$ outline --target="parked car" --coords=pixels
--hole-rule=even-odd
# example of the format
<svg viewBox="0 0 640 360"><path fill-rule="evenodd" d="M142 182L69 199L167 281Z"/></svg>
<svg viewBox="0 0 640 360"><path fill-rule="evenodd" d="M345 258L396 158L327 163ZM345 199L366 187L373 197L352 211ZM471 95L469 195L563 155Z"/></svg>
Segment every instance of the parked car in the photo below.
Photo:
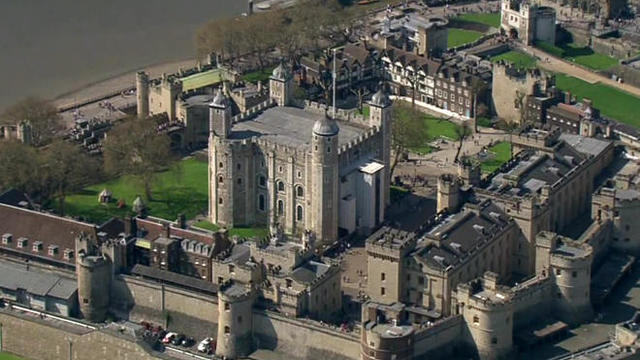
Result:
<svg viewBox="0 0 640 360"><path fill-rule="evenodd" d="M214 345L214 341L212 337L208 337L204 339L198 344L197 350L200 352L206 353L210 353L213 349Z"/></svg>
<svg viewBox="0 0 640 360"><path fill-rule="evenodd" d="M186 347L190 347L194 345L195 343L195 342L194 338L186 336L182 341L181 346Z"/></svg>
<svg viewBox="0 0 640 360"><path fill-rule="evenodd" d="M168 344L172 342L172 341L178 334L174 332L168 332L164 337L162 340L163 345L164 344Z"/></svg>
<svg viewBox="0 0 640 360"><path fill-rule="evenodd" d="M177 346L181 345L183 340L184 340L185 336L182 334L178 334L172 339L171 343L172 345Z"/></svg>

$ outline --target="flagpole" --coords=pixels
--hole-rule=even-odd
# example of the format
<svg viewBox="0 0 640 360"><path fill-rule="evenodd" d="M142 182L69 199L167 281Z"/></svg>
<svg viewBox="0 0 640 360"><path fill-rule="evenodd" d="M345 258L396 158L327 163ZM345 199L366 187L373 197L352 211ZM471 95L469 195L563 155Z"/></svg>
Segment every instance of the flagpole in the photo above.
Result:
<svg viewBox="0 0 640 360"><path fill-rule="evenodd" d="M336 118L336 81L337 76L336 71L336 50L334 47L333 52L333 105L333 115L334 121Z"/></svg>

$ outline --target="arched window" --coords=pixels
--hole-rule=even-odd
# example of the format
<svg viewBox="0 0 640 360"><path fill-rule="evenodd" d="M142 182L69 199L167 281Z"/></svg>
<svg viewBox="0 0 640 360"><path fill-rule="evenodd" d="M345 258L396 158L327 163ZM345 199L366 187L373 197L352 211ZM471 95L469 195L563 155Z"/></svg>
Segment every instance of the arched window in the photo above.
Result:
<svg viewBox="0 0 640 360"><path fill-rule="evenodd" d="M280 192L284 192L285 190L284 183L282 181L278 181L277 184L277 190Z"/></svg>
<svg viewBox="0 0 640 360"><path fill-rule="evenodd" d="M259 177L259 186L263 186L262 187L266 186L266 180L265 176L261 175Z"/></svg>
<svg viewBox="0 0 640 360"><path fill-rule="evenodd" d="M278 200L277 205L278 211L278 215L281 216L284 214L284 205L282 200Z"/></svg>
<svg viewBox="0 0 640 360"><path fill-rule="evenodd" d="M298 221L302 221L303 219L303 207L300 205L298 205L296 209L296 220Z"/></svg>
<svg viewBox="0 0 640 360"><path fill-rule="evenodd" d="M223 168L223 162L219 162L219 168Z"/></svg>
<svg viewBox="0 0 640 360"><path fill-rule="evenodd" d="M260 194L259 197L258 203L258 207L260 211L264 211L265 209L265 199L264 195Z"/></svg>
<svg viewBox="0 0 640 360"><path fill-rule="evenodd" d="M296 189L296 196L299 197L303 197L304 195L304 190L302 186L298 186Z"/></svg>
<svg viewBox="0 0 640 360"><path fill-rule="evenodd" d="M237 178L237 183L238 185L242 185L242 178Z"/></svg>
<svg viewBox="0 0 640 360"><path fill-rule="evenodd" d="M220 184L221 182L221 185L224 181L222 176L219 176L218 180Z"/></svg>

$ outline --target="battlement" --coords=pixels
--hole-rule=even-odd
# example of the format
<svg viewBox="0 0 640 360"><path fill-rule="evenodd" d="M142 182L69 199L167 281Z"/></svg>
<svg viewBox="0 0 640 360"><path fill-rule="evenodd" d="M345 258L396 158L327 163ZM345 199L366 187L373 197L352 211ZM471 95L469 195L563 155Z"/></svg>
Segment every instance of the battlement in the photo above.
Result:
<svg viewBox="0 0 640 360"><path fill-rule="evenodd" d="M340 147L338 153L341 154L347 152L352 149L367 141L380 133L380 127L375 126L360 134L359 133L358 137L348 142L347 144Z"/></svg>
<svg viewBox="0 0 640 360"><path fill-rule="evenodd" d="M252 299L253 293L252 289L243 285L239 284L230 281L226 283L221 285L218 294L219 298L223 301L232 303L239 302L247 301Z"/></svg>
<svg viewBox="0 0 640 360"><path fill-rule="evenodd" d="M394 229L386 226L383 227L373 234L367 239L366 246L367 252L384 254L398 259L403 256L403 252L415 246L416 240L415 233Z"/></svg>
<svg viewBox="0 0 640 360"><path fill-rule="evenodd" d="M510 288L504 286L498 285L498 275L489 271L484 274L482 278L471 281L472 282L458 284L456 294L458 302L462 302L467 306L486 311L492 311L510 304L513 297L513 294Z"/></svg>

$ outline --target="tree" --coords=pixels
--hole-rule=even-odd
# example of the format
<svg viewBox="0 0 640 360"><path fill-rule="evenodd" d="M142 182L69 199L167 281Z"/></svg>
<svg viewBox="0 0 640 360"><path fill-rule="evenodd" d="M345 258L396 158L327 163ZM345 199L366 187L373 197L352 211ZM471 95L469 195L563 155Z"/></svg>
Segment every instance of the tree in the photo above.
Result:
<svg viewBox="0 0 640 360"><path fill-rule="evenodd" d="M39 170L40 161L37 151L33 148L15 140L0 141L0 193L12 188L33 196L38 192L41 183Z"/></svg>
<svg viewBox="0 0 640 360"><path fill-rule="evenodd" d="M144 187L146 199L152 201L152 185L157 173L167 168L174 160L170 148L170 140L167 135L158 133L156 120L152 118L130 119L113 128L104 142L104 162L106 171L112 175L129 174L137 178Z"/></svg>
<svg viewBox="0 0 640 360"><path fill-rule="evenodd" d="M461 125L462 126L458 126L455 128L455 132L458 138L459 143L454 161L456 163L458 162L460 153L464 142L472 133L472 131L467 122L466 122Z"/></svg>
<svg viewBox="0 0 640 360"><path fill-rule="evenodd" d="M391 166L390 175L393 179L393 174L401 155L405 153L411 148L417 147L423 145L427 136L427 129L423 113L404 102L396 102L394 106L391 141L391 145L394 152L394 158Z"/></svg>
<svg viewBox="0 0 640 360"><path fill-rule="evenodd" d="M358 110L361 115L363 112L363 106L365 93L365 89L361 87L358 88L349 90L357 97L358 105Z"/></svg>
<svg viewBox="0 0 640 360"><path fill-rule="evenodd" d="M44 150L41 155L42 159L43 188L48 195L56 199L59 203L58 210L62 216L65 212L65 201L68 194L81 190L86 185L99 178L100 168L98 161L87 154L87 152L75 145L61 140L54 142Z"/></svg>
<svg viewBox="0 0 640 360"><path fill-rule="evenodd" d="M32 145L37 146L41 146L49 142L61 128L61 118L57 109L51 102L35 97L28 97L16 103L8 108L0 117L0 125L10 125L14 126L23 121L27 121L31 126Z"/></svg>

